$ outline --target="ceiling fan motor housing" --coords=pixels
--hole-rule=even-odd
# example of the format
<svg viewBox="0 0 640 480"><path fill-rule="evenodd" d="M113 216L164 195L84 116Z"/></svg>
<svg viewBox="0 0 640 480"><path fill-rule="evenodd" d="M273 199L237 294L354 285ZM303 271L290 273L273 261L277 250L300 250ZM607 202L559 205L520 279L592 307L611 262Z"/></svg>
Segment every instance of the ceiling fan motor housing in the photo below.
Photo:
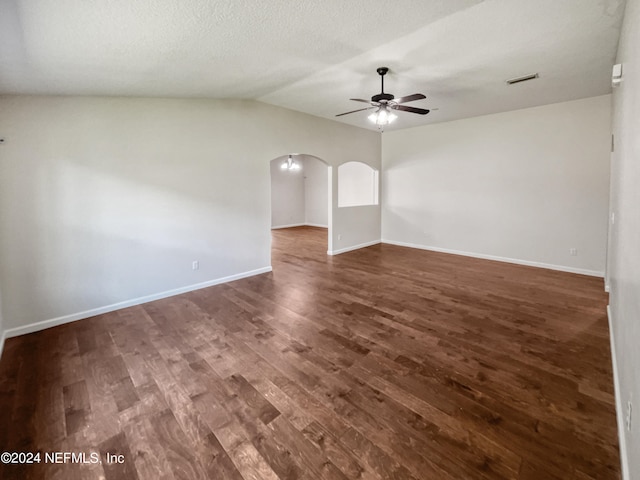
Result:
<svg viewBox="0 0 640 480"><path fill-rule="evenodd" d="M394 95L387 93L381 93L371 97L371 101L374 102L380 102L384 101L384 103L386 103L394 99Z"/></svg>

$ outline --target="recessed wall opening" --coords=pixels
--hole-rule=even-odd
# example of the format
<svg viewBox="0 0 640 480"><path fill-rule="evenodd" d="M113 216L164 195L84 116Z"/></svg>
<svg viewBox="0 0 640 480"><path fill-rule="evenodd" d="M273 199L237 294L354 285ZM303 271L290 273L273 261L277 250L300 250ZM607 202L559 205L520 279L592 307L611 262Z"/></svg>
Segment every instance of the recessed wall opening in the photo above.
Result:
<svg viewBox="0 0 640 480"><path fill-rule="evenodd" d="M330 168L326 162L312 155L292 153L281 156L271 161L270 167L271 181L271 228L273 232L282 229L298 229L302 235L305 230L314 229L325 229L327 241L321 248L325 256L328 248L331 222Z"/></svg>
<svg viewBox="0 0 640 480"><path fill-rule="evenodd" d="M342 164L338 168L338 207L346 207L372 205L378 205L379 201L378 180L378 171L370 166L361 162L353 161Z"/></svg>

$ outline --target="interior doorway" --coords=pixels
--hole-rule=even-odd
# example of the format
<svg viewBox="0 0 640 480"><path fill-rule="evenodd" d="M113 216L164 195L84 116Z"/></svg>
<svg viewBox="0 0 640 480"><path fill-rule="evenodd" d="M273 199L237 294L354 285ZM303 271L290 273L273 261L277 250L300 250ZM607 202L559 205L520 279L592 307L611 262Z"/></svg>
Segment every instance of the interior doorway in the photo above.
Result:
<svg viewBox="0 0 640 480"><path fill-rule="evenodd" d="M305 228L324 229L326 241L323 246L325 253L329 248L329 243L331 228L332 209L331 180L331 167L323 160L312 155L305 154L291 153L273 159L270 165L271 187L271 231L286 229L301 229Z"/></svg>

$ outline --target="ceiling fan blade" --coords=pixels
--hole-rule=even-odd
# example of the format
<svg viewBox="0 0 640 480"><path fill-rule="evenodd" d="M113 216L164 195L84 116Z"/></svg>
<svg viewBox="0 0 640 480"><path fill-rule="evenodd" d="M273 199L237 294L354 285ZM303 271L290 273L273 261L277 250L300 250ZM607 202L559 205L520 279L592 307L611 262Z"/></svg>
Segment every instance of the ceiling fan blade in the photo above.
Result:
<svg viewBox="0 0 640 480"><path fill-rule="evenodd" d="M427 115L430 111L430 110L401 105L398 105L391 108L395 109L418 114L423 115Z"/></svg>
<svg viewBox="0 0 640 480"><path fill-rule="evenodd" d="M339 114L336 115L336 117L345 115L353 113L367 110L372 109L377 107L371 106L371 107L359 109L343 113Z"/></svg>
<svg viewBox="0 0 640 480"><path fill-rule="evenodd" d="M395 102L399 104L427 98L424 94L416 93L416 94L410 95L396 99L394 99Z"/></svg>
<svg viewBox="0 0 640 480"><path fill-rule="evenodd" d="M370 100L358 99L352 98L349 100L355 101L367 103L371 103L371 101Z"/></svg>

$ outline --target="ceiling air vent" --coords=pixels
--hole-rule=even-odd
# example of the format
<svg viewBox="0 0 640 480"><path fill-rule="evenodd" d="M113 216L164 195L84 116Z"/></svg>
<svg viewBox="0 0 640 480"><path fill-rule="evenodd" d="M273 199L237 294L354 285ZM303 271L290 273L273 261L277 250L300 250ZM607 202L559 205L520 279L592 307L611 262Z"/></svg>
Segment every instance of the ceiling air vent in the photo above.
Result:
<svg viewBox="0 0 640 480"><path fill-rule="evenodd" d="M531 74L514 78L506 80L506 83L510 85L527 81L535 79L539 77L538 73L533 73L535 74Z"/></svg>

